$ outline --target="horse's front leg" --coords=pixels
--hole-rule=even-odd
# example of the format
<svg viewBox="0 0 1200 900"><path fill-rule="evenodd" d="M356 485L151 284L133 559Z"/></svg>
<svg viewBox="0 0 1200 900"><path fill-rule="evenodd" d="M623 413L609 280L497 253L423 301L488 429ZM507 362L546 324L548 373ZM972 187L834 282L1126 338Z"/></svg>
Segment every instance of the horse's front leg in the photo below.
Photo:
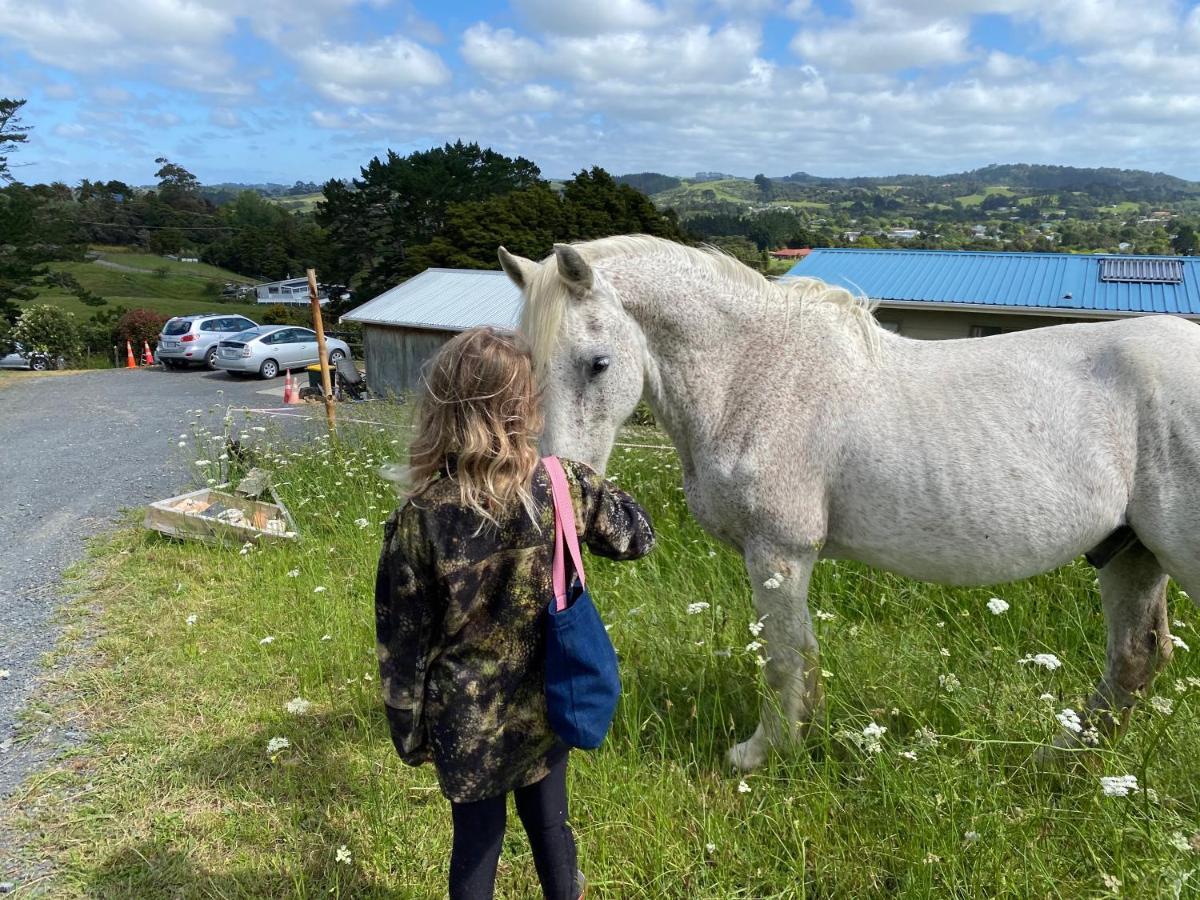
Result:
<svg viewBox="0 0 1200 900"><path fill-rule="evenodd" d="M821 707L822 695L818 646L808 608L807 595L812 571L818 553L814 550L800 554L747 551L746 562L754 593L756 611L763 630L756 636L747 630L747 641L761 643L757 652L765 658L765 675L769 690L763 700L758 728L750 739L734 746L728 753L728 760L740 770L749 770L761 765L772 747L780 747L801 741Z"/></svg>

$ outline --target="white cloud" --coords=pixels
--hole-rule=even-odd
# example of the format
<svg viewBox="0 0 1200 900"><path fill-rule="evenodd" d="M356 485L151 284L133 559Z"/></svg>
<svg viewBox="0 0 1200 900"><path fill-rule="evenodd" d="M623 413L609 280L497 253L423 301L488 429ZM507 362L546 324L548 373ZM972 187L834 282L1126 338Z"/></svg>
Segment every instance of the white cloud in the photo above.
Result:
<svg viewBox="0 0 1200 900"><path fill-rule="evenodd" d="M68 83L62 82L49 84L43 89L43 93L49 98L59 100L64 100L73 99L76 95L74 86Z"/></svg>
<svg viewBox="0 0 1200 900"><path fill-rule="evenodd" d="M870 24L856 22L827 28L803 29L792 39L791 49L812 65L839 71L871 73L896 71L911 68L921 68L962 62L968 58L967 41L970 29L965 21L942 19L914 24L892 21L890 16Z"/></svg>
<svg viewBox="0 0 1200 900"><path fill-rule="evenodd" d="M450 80L450 71L436 53L403 37L392 36L370 44L339 44L327 42L298 50L295 56L309 82L321 93L333 100L355 105L385 102L395 91L413 87L442 85Z"/></svg>
<svg viewBox="0 0 1200 900"><path fill-rule="evenodd" d="M84 126L77 123L61 123L56 125L51 129L53 134L60 137L70 139L79 138L87 134L89 130Z"/></svg>
<svg viewBox="0 0 1200 900"><path fill-rule="evenodd" d="M514 0L514 5L527 21L537 29L560 34L585 36L605 32L653 29L668 21L668 14L657 6L644 0L539 0Z"/></svg>
<svg viewBox="0 0 1200 900"><path fill-rule="evenodd" d="M225 107L218 107L210 111L209 119L210 123L218 127L228 129L237 129L245 127L245 123L241 116L233 110Z"/></svg>

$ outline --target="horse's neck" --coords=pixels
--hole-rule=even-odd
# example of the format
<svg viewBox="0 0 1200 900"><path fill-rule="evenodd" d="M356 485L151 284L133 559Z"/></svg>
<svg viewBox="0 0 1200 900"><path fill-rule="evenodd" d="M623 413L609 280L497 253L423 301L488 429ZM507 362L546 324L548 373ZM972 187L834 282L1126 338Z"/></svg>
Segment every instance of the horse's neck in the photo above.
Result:
<svg viewBox="0 0 1200 900"><path fill-rule="evenodd" d="M808 397L815 396L831 365L847 366L846 337L835 333L834 321L841 312L827 309L811 309L802 316L799 302L779 293L766 299L741 286L731 290L725 279L699 279L692 272L675 280L643 275L618 286L625 298L626 309L638 322L646 341L647 399L653 411L678 448L686 470L697 451L736 444L759 415L779 404L781 386L785 384L792 413Z"/></svg>

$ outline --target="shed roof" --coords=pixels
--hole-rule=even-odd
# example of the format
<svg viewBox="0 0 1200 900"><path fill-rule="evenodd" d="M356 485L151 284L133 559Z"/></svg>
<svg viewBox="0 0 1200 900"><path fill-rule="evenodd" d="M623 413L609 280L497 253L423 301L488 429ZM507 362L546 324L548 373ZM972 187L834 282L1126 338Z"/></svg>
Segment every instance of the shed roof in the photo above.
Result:
<svg viewBox="0 0 1200 900"><path fill-rule="evenodd" d="M1141 257L1005 252L839 249L817 249L787 273L791 276L812 276L883 302L979 305L1015 309L1054 309L1109 313L1167 313L1200 317L1200 257ZM1112 279L1113 264L1103 260L1162 262L1166 265L1143 267L1119 264L1133 273L1131 278ZM1178 280L1162 280L1160 270L1180 274ZM1140 278L1139 269L1156 270Z"/></svg>
<svg viewBox="0 0 1200 900"><path fill-rule="evenodd" d="M430 268L381 294L341 317L340 321L451 331L460 331L483 325L512 329L517 326L522 303L522 293L502 271Z"/></svg>

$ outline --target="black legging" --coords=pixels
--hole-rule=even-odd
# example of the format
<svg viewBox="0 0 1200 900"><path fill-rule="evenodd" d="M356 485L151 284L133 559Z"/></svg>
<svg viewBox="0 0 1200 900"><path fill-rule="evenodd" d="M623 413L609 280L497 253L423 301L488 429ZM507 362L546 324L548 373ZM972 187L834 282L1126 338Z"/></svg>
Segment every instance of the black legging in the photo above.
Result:
<svg viewBox="0 0 1200 900"><path fill-rule="evenodd" d="M529 839L536 869L546 900L575 900L577 864L575 841L567 821L568 808L566 790L567 755L565 753L542 780L514 791L516 808ZM450 900L491 900L506 823L506 794L473 802L451 804L454 830L449 880Z"/></svg>

